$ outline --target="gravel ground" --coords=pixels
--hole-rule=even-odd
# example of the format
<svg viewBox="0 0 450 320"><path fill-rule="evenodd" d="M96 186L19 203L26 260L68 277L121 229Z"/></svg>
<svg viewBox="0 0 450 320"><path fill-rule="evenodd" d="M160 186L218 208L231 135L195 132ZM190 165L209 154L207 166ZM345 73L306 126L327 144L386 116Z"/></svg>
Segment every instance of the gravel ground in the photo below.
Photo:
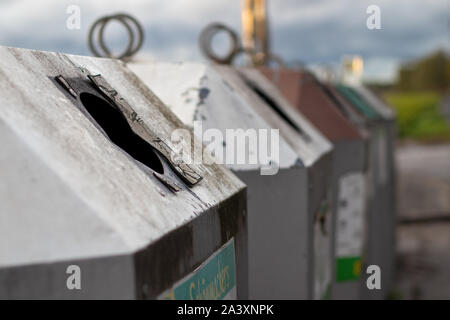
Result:
<svg viewBox="0 0 450 320"><path fill-rule="evenodd" d="M432 145L405 144L398 146L396 155L398 184L397 188L399 225L397 229L397 239L398 263L396 283L396 296L403 299L450 299L450 144Z"/></svg>

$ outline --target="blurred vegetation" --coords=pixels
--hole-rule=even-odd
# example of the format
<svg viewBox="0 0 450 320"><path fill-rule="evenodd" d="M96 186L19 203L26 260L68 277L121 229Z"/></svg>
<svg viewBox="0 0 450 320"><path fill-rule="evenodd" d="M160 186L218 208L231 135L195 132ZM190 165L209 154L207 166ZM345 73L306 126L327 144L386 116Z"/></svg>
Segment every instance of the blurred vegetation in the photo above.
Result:
<svg viewBox="0 0 450 320"><path fill-rule="evenodd" d="M397 128L399 137L402 138L433 141L438 140L443 140L450 141L450 123L441 111L441 101L445 94L450 91L450 57L443 51L438 51L423 58L405 64L400 68L397 81L391 88L384 90L383 97L397 112Z"/></svg>
<svg viewBox="0 0 450 320"><path fill-rule="evenodd" d="M399 70L398 79L395 88L400 91L425 90L434 90L442 92L448 89L450 85L450 58L444 51L441 50L421 59L404 64Z"/></svg>
<svg viewBox="0 0 450 320"><path fill-rule="evenodd" d="M399 138L407 138L425 140L450 140L450 125L445 117L441 112L439 105L442 95L435 91L418 91L416 92L391 92L384 95L385 100L396 110L397 116L397 129Z"/></svg>

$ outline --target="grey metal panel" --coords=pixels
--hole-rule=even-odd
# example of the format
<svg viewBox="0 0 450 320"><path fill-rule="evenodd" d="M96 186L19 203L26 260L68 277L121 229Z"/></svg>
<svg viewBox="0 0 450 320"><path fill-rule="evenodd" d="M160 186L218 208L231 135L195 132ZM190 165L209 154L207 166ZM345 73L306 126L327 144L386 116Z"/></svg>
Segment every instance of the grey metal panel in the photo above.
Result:
<svg viewBox="0 0 450 320"><path fill-rule="evenodd" d="M316 162L308 171L308 197L309 241L309 256L308 260L310 264L311 275L309 281L309 286L311 294L310 298L320 299L329 298L329 290L332 288L327 288L326 292L319 294L314 288L314 279L317 279L319 267L324 267L315 264L315 255L322 254L325 250L328 257L327 263L330 263L329 258L331 258L331 249L333 245L333 239L331 233L327 231L331 229L331 223L332 207L326 216L325 227L326 232L325 236L327 244L321 248L320 252L314 247L317 237L316 233L320 224L317 220L316 216L324 201L328 206L332 206L333 191L331 185L332 171L332 157L334 152L334 148L332 153L327 153ZM329 273L329 279L331 282L332 272L331 264L326 267Z"/></svg>
<svg viewBox="0 0 450 320"><path fill-rule="evenodd" d="M316 233L317 226L316 215L324 201L330 201L332 191L329 186L331 182L332 146L330 142L300 113L294 110L273 84L268 81L260 72L254 69L241 69L239 74L246 80L247 84L234 78L237 73L229 68L221 67L222 73L224 73L242 88L254 108L275 128L279 128L280 132L286 139L302 160L307 168L307 189L302 189L307 195L307 233L308 293L308 299L322 299L329 293L319 293L315 287L317 279L322 276L320 270L325 268L325 273L330 273L327 277L331 279L331 266L316 265L316 259L323 254L331 256L332 239L330 235L325 236L326 246L316 244L315 241L322 241ZM268 99L279 108L286 118L297 127L295 128L279 116L264 102ZM255 88L264 93L264 97L258 97L253 88ZM329 220L327 224L331 228ZM302 131L297 132L297 128Z"/></svg>
<svg viewBox="0 0 450 320"><path fill-rule="evenodd" d="M34 151L13 131L0 119L0 138L2 149L0 156L1 177L0 194L0 231L2 241L0 241L0 262L2 267L26 264L35 264L41 262L62 259L77 259L87 256L102 256L122 254L126 253L130 248L108 223L95 214L94 210L87 205L81 198L74 194L70 187L46 165Z"/></svg>
<svg viewBox="0 0 450 320"><path fill-rule="evenodd" d="M374 137L374 154L376 154L374 173L374 187L375 197L373 207L373 223L377 225L380 233L378 237L372 241L377 241L379 247L374 248L375 252L380 252L376 256L372 257L370 263L380 265L382 276L382 288L381 293L376 290L366 290L366 298L385 298L388 294L393 284L395 272L395 249L396 239L395 235L396 219L395 192L395 163L394 159L395 147L395 112L385 104L368 89L363 86L355 86L354 88L381 116L376 129L372 130Z"/></svg>
<svg viewBox="0 0 450 320"><path fill-rule="evenodd" d="M308 170L307 179L307 223L308 266L309 273L308 280L308 298L324 298L322 294L319 295L314 287L314 282L319 276L319 270L325 266L316 265L315 258L323 253L318 251L327 251L326 255L331 256L331 249L333 245L333 241L331 234L326 236L327 247L315 248L315 241L317 241L315 216L325 200L331 206L332 193L335 191L330 188L331 182L332 158L332 145L302 114L294 109L274 85L257 70L253 69L241 69L240 73L245 80L248 81L249 87L255 87L264 92L265 98L271 100L284 113L286 117L302 130L304 134L300 134L294 130L286 122L266 111L267 105L255 102L253 105L260 110L260 114L267 114L265 118L274 128L280 128L280 132L284 135L290 144L300 157L305 154L305 148L310 152L312 156L305 164ZM328 270L331 281L331 265L324 267ZM331 217L328 217L327 224L331 230ZM249 99L255 100L254 95Z"/></svg>
<svg viewBox="0 0 450 320"><path fill-rule="evenodd" d="M303 191L307 189L306 171L298 168L292 170L281 169L276 176L265 176L262 184L261 177L257 172L243 171L237 173L240 178L248 184L248 205L250 209L248 217L249 272L250 299L305 299L310 295L305 284L309 282L308 261L309 257L308 247L310 232L308 232L308 219L306 214L301 214L307 211L307 194Z"/></svg>
<svg viewBox="0 0 450 320"><path fill-rule="evenodd" d="M384 120L384 125L386 132L386 155L386 182L384 187L382 187L383 202L385 206L383 210L387 215L386 219L385 234L386 243L385 250L385 271L386 277L385 284L388 289L392 288L395 274L396 236L395 237L396 219L396 200L395 189L396 182L395 165L395 161L394 157L395 153L396 127L395 122L396 118L395 111L384 103L383 101L367 88L363 86L359 86L354 88L380 113Z"/></svg>
<svg viewBox="0 0 450 320"><path fill-rule="evenodd" d="M135 254L136 264L135 268L136 276L136 296L140 299L153 299L158 297L162 292L171 287L174 283L188 275L215 252L225 243L234 237L235 251L235 256L237 267L236 279L237 283L237 298L242 299L248 299L248 255L247 232L247 210L246 191L242 190L220 204L220 208L213 208L204 212L195 219L177 229L173 232L156 241L146 248Z"/></svg>
<svg viewBox="0 0 450 320"><path fill-rule="evenodd" d="M395 245L396 241L395 236L396 217L395 208L395 179L393 153L393 137L392 133L394 129L392 124L385 122L371 129L373 138L371 140L372 158L372 189L373 195L371 208L372 210L369 220L370 227L372 231L372 237L369 239L368 258L367 264L379 265L381 269L381 290L367 290L363 284L366 299L381 299L386 298L392 286L395 266Z"/></svg>
<svg viewBox="0 0 450 320"><path fill-rule="evenodd" d="M226 168L215 164L201 164L198 168L204 179L192 188L186 187L180 179L176 180L181 187L179 192L173 193L158 179L153 176L150 169L139 163L107 138L99 126L83 113L81 104L56 84L53 78L62 74L74 84L94 94L101 95L89 86L86 71L92 74L100 73L136 110L143 122L170 144L170 134L176 129L184 126L139 79L118 61L20 49L0 47L0 109L1 147L9 153L0 155L0 173L9 183L0 182L1 193L0 228L10 228L0 233L0 278L8 286L0 286L0 295L17 298L24 297L24 288L34 285L30 297L73 297L64 286L55 288L67 274L60 273L66 263L78 262L87 268L82 270L88 277L87 291L79 297L94 298L100 297L129 298L141 297L136 290L142 284L136 278L135 253L154 251L158 259L166 258L167 252L158 251L156 243L162 243L164 238L190 223L197 226L205 214L220 218L220 239L224 241L232 236L236 237L236 258L238 278L246 277L247 266L244 253L246 248L245 211L245 185ZM194 257L199 259L213 253L217 243L202 248L195 240ZM174 179L178 178L168 165L167 160L162 159L165 172ZM155 276L156 264L153 259L148 266ZM197 260L184 267L192 271L198 264ZM202 223L194 229L194 238L201 233ZM39 282L27 283L28 277L39 276ZM119 272L123 275L116 285L107 283L115 281ZM241 287L246 296L246 282ZM167 268L180 271L176 265ZM178 252L187 256L191 252ZM181 145L187 152L188 145Z"/></svg>
<svg viewBox="0 0 450 320"><path fill-rule="evenodd" d="M381 290L368 290L366 283L367 275L363 272L363 276L361 280L361 291L363 299L382 299L386 297L388 292L388 275L392 269L387 267L386 260L389 255L389 252L394 250L393 245L395 243L393 230L389 231L388 222L392 218L391 211L386 206L386 197L392 197L392 191L386 183L381 183L380 177L384 161L379 159L389 155L385 151L380 153L380 145L387 143L383 133L380 140L380 132L385 133L383 124L379 120L373 121L368 120L365 124L365 127L369 132L368 148L367 153L368 157L367 180L367 205L368 209L367 214L367 240L365 246L365 257L363 260L363 271L370 265L376 265L380 266L382 271L381 276L382 287Z"/></svg>
<svg viewBox="0 0 450 320"><path fill-rule="evenodd" d="M133 260L131 256L127 255L121 255L79 260L70 260L55 262L44 264L35 264L15 266L0 269L0 299L120 299L135 299L135 282ZM68 290L66 284L68 275L66 271L69 265L76 265L80 267L81 273L81 290Z"/></svg>
<svg viewBox="0 0 450 320"><path fill-rule="evenodd" d="M386 201L389 207L387 211L392 215L388 216L387 235L388 242L391 245L387 247L387 260L388 270L387 280L388 288L393 289L396 273L396 246L397 240L396 236L397 218L396 186L397 179L396 172L395 151L396 135L396 127L395 122L388 123L387 136L391 138L387 142L388 157L387 161L388 165L388 175L391 177Z"/></svg>

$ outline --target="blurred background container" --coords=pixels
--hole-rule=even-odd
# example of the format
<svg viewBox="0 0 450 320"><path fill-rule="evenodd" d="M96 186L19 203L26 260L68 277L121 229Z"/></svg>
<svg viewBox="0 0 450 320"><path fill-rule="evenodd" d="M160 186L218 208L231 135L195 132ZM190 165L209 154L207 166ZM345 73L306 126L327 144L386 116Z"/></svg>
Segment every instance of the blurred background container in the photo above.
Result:
<svg viewBox="0 0 450 320"><path fill-rule="evenodd" d="M359 79L395 110L397 115L397 221L398 266L395 289L390 297L404 299L450 298L450 59L449 4L447 0L424 1L420 0L330 1L285 0L267 2L267 15L271 25L270 46L290 67L305 66L314 71L334 77L345 69L345 56L360 56L362 64L358 68ZM241 1L209 0L136 1L67 1L45 0L34 2L22 0L5 0L0 3L0 45L22 47L87 55L86 36L91 23L100 16L125 10L142 22L146 36L141 56L162 60L202 60L197 46L197 36L208 22L220 21L236 30L241 28ZM125 30L117 23L111 23L105 35L113 51L120 51L125 40ZM370 4L380 7L381 29L369 29L365 23L369 15L366 10ZM69 28L66 21L73 14L68 8L73 5L80 7L80 27ZM214 45L218 52L230 45L228 38L218 35Z"/></svg>

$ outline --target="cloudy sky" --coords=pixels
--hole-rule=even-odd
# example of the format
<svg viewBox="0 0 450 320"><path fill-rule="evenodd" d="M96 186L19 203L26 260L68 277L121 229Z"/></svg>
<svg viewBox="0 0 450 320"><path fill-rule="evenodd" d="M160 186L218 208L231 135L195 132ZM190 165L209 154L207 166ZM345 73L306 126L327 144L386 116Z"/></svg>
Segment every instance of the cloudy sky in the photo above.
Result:
<svg viewBox="0 0 450 320"><path fill-rule="evenodd" d="M403 61L422 56L439 48L450 51L450 0L268 0L272 49L287 61L312 65L338 65L343 54L360 54L365 60L364 76L366 80L390 80L395 77L397 65ZM0 45L12 46L89 55L86 40L89 28L95 19L103 15L119 12L126 12L138 18L145 30L145 42L142 50L157 59L166 60L203 60L197 45L198 34L205 25L211 22L220 21L240 32L240 0L69 0L0 0ZM111 24L106 33L106 39L113 49L126 42L126 35L119 25ZM367 7L373 4L381 8L381 30L370 30L366 27ZM66 26L66 21L69 16L66 11L69 5L78 5L81 10L81 29L69 30Z"/></svg>

